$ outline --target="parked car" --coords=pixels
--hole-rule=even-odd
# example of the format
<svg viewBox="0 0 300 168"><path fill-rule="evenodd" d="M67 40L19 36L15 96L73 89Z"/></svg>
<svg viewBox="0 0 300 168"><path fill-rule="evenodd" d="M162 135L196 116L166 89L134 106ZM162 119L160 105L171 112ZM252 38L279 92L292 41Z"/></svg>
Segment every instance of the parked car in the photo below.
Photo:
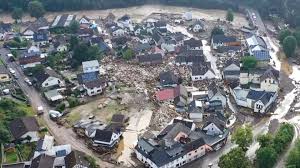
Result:
<svg viewBox="0 0 300 168"><path fill-rule="evenodd" d="M44 109L43 106L38 106L37 109L37 113L38 115L42 115L44 113Z"/></svg>
<svg viewBox="0 0 300 168"><path fill-rule="evenodd" d="M9 72L14 75L15 74L15 70L14 70L11 68L9 68Z"/></svg>
<svg viewBox="0 0 300 168"><path fill-rule="evenodd" d="M32 82L27 78L24 78L24 81L30 86L32 86Z"/></svg>

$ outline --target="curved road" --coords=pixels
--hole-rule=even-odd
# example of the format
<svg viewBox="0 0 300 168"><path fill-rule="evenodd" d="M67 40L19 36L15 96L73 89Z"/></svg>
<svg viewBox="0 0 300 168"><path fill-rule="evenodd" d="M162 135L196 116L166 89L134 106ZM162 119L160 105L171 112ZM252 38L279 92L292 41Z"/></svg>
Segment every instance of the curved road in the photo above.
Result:
<svg viewBox="0 0 300 168"><path fill-rule="evenodd" d="M36 111L38 106L43 106L45 111L44 115L42 115L44 121L48 128L50 133L54 136L57 143L60 144L69 144L71 145L73 149L81 151L95 158L98 165L101 165L101 167L110 168L110 167L114 167L113 165L100 159L97 154L87 147L84 141L84 140L78 138L77 136L71 128L67 128L59 126L49 118L48 113L48 112L51 108L43 98L41 94L32 87L28 86L25 82L24 80L25 76L21 68L16 62L12 62L8 61L6 54L9 53L6 49L2 48L3 49L0 49L1 58L6 64L8 68L11 68L15 70L18 78L16 81L22 90L26 95L28 97L33 108L34 108Z"/></svg>

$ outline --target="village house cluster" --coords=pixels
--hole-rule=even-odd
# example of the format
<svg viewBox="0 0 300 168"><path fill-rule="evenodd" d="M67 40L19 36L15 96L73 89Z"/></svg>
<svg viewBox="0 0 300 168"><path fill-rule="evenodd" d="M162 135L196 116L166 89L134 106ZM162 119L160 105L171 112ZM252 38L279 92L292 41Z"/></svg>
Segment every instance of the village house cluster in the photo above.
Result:
<svg viewBox="0 0 300 168"><path fill-rule="evenodd" d="M165 106L175 111L178 116L168 120L160 131L149 136L140 136L134 147L134 152L137 159L146 166L155 168L162 167L179 167L206 155L207 153L219 150L226 144L232 123L231 118L232 113L228 105L231 96L235 100L234 104L257 113L264 114L272 110L278 97L279 87L279 72L270 65L270 51L263 37L251 29L248 33L239 30L237 34L231 34L218 25L214 27L224 32L211 35L204 19L194 18L191 12L187 12L175 19L148 17L139 23L134 22L128 14L118 18L110 12L106 18L98 19L91 19L86 16L78 17L74 15L66 14L58 15L50 22L43 18L38 19L23 30L19 36L25 41L30 42L29 46L21 49L25 50L17 57L9 55L12 61L16 61L27 76L26 81L28 85L32 85L41 92L44 97L53 108L70 97L91 99L98 95L105 94L108 89L114 90L115 80L100 59L93 59L82 61L77 69L71 68L71 62L74 52L71 48L72 35L78 37L79 41L90 46L97 46L102 57L124 62L142 67L173 67L164 69L154 76L158 79L154 79L149 98L159 106ZM37 148L31 161L19 164L30 165L30 168L41 167L45 164L56 166L64 166L68 168L87 167L89 163L84 160L81 152L72 151L70 145L55 145L53 137L46 135L42 138L38 137L39 127L35 118L21 118L10 123L10 130L15 139L24 139L28 141L37 141ZM100 121L91 116L87 119L83 119L73 125L74 130L78 135L88 138L91 146L112 149L118 145L126 128L127 116L120 114L114 114L110 121ZM14 35L8 25L2 23L0 39L7 41L14 39ZM62 66L60 70L49 66L50 58L62 52L65 56L56 66ZM0 66L0 82L8 81L14 73ZM76 33L62 32L75 21L79 23L79 27ZM65 114L58 110L50 110L49 115L53 120L61 117ZM249 68L245 66L245 58L255 59L255 67ZM211 37L207 39L199 38L199 33L209 33ZM184 27L182 31L175 30L177 26ZM11 50L17 49L10 45L5 46ZM146 93L148 88L142 88Z"/></svg>

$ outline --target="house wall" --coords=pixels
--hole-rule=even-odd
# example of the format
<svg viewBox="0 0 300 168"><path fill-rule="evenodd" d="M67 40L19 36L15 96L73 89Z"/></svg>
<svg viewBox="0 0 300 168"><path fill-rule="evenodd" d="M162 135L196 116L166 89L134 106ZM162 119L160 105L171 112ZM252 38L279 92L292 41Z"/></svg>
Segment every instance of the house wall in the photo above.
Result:
<svg viewBox="0 0 300 168"><path fill-rule="evenodd" d="M189 118L195 122L202 122L203 118L203 114L201 113L190 113L189 116Z"/></svg>
<svg viewBox="0 0 300 168"><path fill-rule="evenodd" d="M110 142L106 142L102 141L94 140L94 145L101 144L99 145L110 146L111 147L115 145L118 141L121 135L121 133L118 134L114 133L113 132Z"/></svg>
<svg viewBox="0 0 300 168"><path fill-rule="evenodd" d="M10 81L10 77L9 74L0 74L0 82L6 82Z"/></svg>
<svg viewBox="0 0 300 168"><path fill-rule="evenodd" d="M254 112L265 113L265 108L266 108L264 104L260 101L257 101L254 105Z"/></svg>
<svg viewBox="0 0 300 168"><path fill-rule="evenodd" d="M235 64L232 64L228 66L223 69L223 71L240 71L240 67Z"/></svg>
<svg viewBox="0 0 300 168"><path fill-rule="evenodd" d="M92 96L96 95L101 94L103 90L102 87L88 88L87 89L84 85L85 90L86 89L88 96Z"/></svg>
<svg viewBox="0 0 300 168"><path fill-rule="evenodd" d="M191 151L185 155L163 166L159 167L160 168L171 168L180 167L201 157L205 155L206 154L206 150L205 145L204 145L200 147L192 151ZM153 163L150 159L143 156L142 154L135 150L136 155L138 160L139 160L150 167L154 168L158 168L158 166Z"/></svg>
<svg viewBox="0 0 300 168"><path fill-rule="evenodd" d="M243 84L248 84L250 82L257 84L260 84L260 76L259 74L249 73L241 72L240 75L240 84L245 85Z"/></svg>
<svg viewBox="0 0 300 168"><path fill-rule="evenodd" d="M194 76L191 74L192 81L199 81L205 79L211 79L215 78L215 77L214 73L210 70L209 70L203 75L198 75Z"/></svg>
<svg viewBox="0 0 300 168"><path fill-rule="evenodd" d="M42 63L40 62L33 62L35 63L24 64L26 65L21 65L24 69L29 68L36 67L34 66L39 65Z"/></svg>
<svg viewBox="0 0 300 168"><path fill-rule="evenodd" d="M119 29L115 31L111 34L114 36L121 36L125 35L125 31L121 29Z"/></svg>
<svg viewBox="0 0 300 168"><path fill-rule="evenodd" d="M29 131L31 132L28 132L21 136L21 138L27 138L25 137L30 136L31 138L30 142L35 142L39 140L38 132L34 131Z"/></svg>
<svg viewBox="0 0 300 168"><path fill-rule="evenodd" d="M56 50L59 52L64 52L68 50L67 46L65 45L59 45Z"/></svg>
<svg viewBox="0 0 300 168"><path fill-rule="evenodd" d="M83 68L83 72L85 73L94 72L99 72L100 71L99 66L89 66L91 67L87 67Z"/></svg>
<svg viewBox="0 0 300 168"><path fill-rule="evenodd" d="M53 77L49 77L42 83L42 87L45 88L54 86L58 86L61 82L59 78Z"/></svg>
<svg viewBox="0 0 300 168"><path fill-rule="evenodd" d="M175 50L175 45L173 44L168 44L165 43L161 44L161 47L164 51L169 52L174 52Z"/></svg>
<svg viewBox="0 0 300 168"><path fill-rule="evenodd" d="M227 100L226 97L219 93L218 93L212 97L210 97L212 98L208 100L211 101L220 100L222 102L222 106L225 107L226 107Z"/></svg>
<svg viewBox="0 0 300 168"><path fill-rule="evenodd" d="M202 28L200 25L195 25L193 28L193 32L196 32L194 33L199 32L203 29Z"/></svg>
<svg viewBox="0 0 300 168"><path fill-rule="evenodd" d="M207 135L213 135L211 136L218 135L219 135L223 133L214 123L211 123L202 130L205 130Z"/></svg>
<svg viewBox="0 0 300 168"><path fill-rule="evenodd" d="M261 89L268 92L277 92L279 90L279 86L277 85L279 85L277 81L271 78L268 78L266 79L260 83L261 85Z"/></svg>

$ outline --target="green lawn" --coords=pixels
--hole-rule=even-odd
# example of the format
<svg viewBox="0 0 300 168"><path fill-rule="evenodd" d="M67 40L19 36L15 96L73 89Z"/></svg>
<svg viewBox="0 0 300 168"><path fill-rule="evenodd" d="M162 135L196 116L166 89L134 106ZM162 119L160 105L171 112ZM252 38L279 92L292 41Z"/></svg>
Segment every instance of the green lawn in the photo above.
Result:
<svg viewBox="0 0 300 168"><path fill-rule="evenodd" d="M25 144L21 144L19 148L19 151L22 156L22 157L25 161L29 160L32 156L33 152L34 151L36 147L36 143L27 143Z"/></svg>
<svg viewBox="0 0 300 168"><path fill-rule="evenodd" d="M6 152L5 155L5 163L16 163L18 161L18 157L16 152Z"/></svg>
<svg viewBox="0 0 300 168"><path fill-rule="evenodd" d="M81 119L81 114L79 113L69 113L66 118L68 123L71 125L75 125L74 124Z"/></svg>

